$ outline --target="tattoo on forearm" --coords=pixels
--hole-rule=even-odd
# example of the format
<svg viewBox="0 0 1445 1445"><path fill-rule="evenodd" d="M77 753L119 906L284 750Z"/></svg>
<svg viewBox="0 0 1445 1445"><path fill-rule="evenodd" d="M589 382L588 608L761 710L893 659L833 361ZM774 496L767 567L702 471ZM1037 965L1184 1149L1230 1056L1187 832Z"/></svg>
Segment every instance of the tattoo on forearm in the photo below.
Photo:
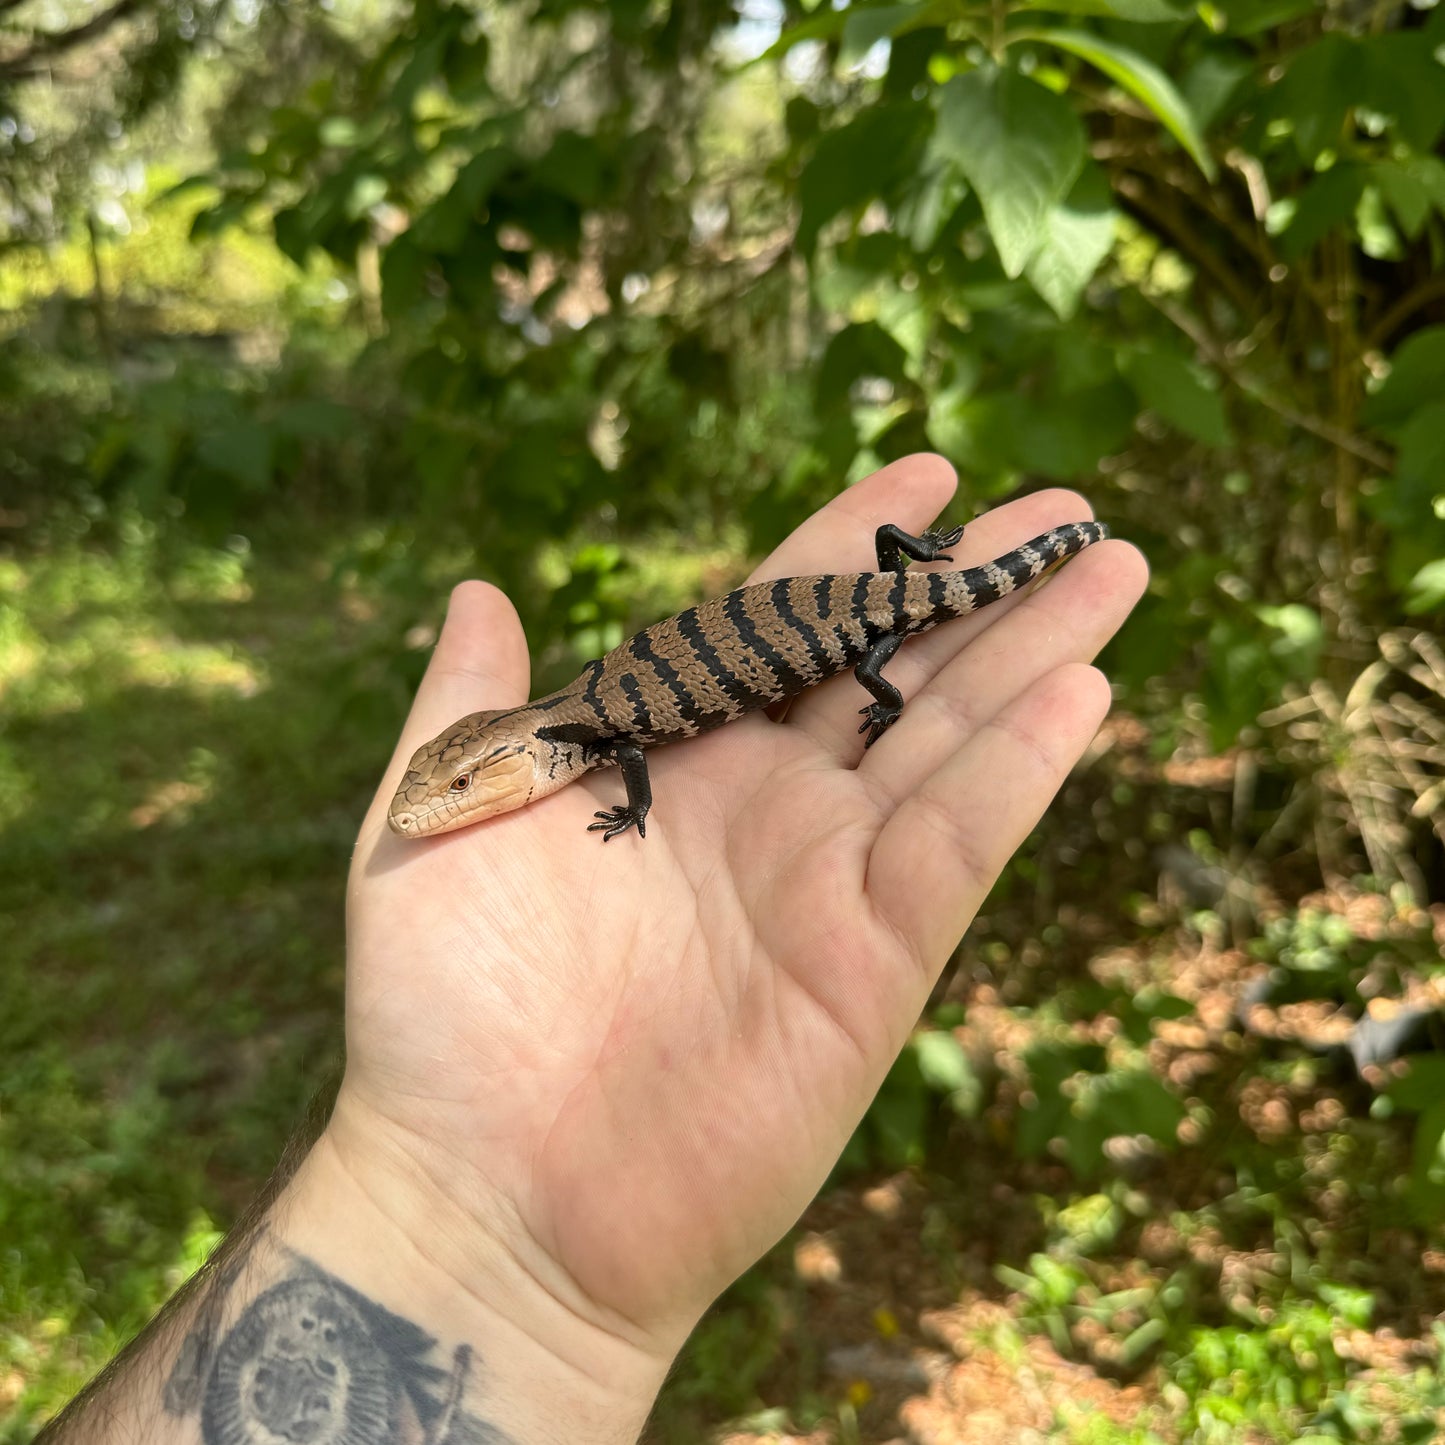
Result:
<svg viewBox="0 0 1445 1445"><path fill-rule="evenodd" d="M244 1268L244 1255L215 1277L209 1295L193 1319L164 1390L165 1410L176 1417L199 1415L203 1445L471 1445L508 1445L509 1438L460 1406L474 1363L470 1346L457 1345L448 1364L437 1364L438 1341L414 1324L373 1301L302 1256L285 1249L286 1274L250 1301L229 1326L225 1326L226 1298Z"/></svg>

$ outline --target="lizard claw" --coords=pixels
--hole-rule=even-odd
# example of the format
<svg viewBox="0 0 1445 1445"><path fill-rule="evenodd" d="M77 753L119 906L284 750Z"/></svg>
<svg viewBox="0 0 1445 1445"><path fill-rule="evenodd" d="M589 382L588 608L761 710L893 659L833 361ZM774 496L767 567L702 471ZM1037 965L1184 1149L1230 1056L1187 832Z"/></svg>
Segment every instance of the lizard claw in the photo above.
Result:
<svg viewBox="0 0 1445 1445"><path fill-rule="evenodd" d="M885 731L895 723L901 714L902 709L875 702L859 710L865 721L858 728L859 734L867 732L869 735L865 741L865 748L871 747Z"/></svg>
<svg viewBox="0 0 1445 1445"><path fill-rule="evenodd" d="M645 811L635 811L627 805L621 805L611 810L595 812L594 817L598 820L588 825L587 831L603 831L603 842L609 841L635 825L640 837L645 837Z"/></svg>
<svg viewBox="0 0 1445 1445"><path fill-rule="evenodd" d="M960 525L944 530L929 529L924 532L922 539L931 544L937 549L929 560L936 561L954 561L952 557L944 553L943 549L951 547L960 541L964 533L964 527Z"/></svg>

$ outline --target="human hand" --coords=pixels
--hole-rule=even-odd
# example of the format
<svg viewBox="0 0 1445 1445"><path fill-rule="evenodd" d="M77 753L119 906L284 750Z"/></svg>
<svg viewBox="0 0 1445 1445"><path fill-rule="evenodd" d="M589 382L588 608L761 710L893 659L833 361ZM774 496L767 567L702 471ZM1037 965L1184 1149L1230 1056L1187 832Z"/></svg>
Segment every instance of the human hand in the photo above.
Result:
<svg viewBox="0 0 1445 1445"><path fill-rule="evenodd" d="M462 584L355 853L349 894L348 1067L326 1143L427 1241L426 1253L475 1293L501 1277L534 1284L550 1310L666 1362L710 1300L794 1222L829 1170L906 1038L938 973L991 885L1092 737L1110 702L1106 681L1088 664L1142 593L1146 568L1134 548L1114 540L1088 549L1048 584L907 642L888 672L907 700L901 719L866 755L856 729L863 692L848 673L800 697L780 724L760 714L650 754L655 803L645 841L632 833L604 845L585 825L622 790L618 773L607 769L526 808L448 835L405 841L387 831L386 806L412 750L462 714L528 699L527 645L510 603L485 583ZM846 491L794 532L749 580L872 568L873 530L885 521L919 532L953 494L954 474L938 457L903 459ZM1075 494L1050 490L1007 504L971 523L952 565L975 565L1089 509Z"/></svg>

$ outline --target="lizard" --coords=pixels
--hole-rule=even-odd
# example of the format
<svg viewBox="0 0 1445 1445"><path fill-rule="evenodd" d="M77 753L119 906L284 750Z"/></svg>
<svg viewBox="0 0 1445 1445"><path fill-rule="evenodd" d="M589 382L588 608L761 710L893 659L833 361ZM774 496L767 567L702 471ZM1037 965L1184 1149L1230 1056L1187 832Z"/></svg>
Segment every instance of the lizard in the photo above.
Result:
<svg viewBox="0 0 1445 1445"><path fill-rule="evenodd" d="M964 528L931 529L916 537L889 523L875 532L878 571L785 578L744 587L645 628L583 670L569 686L521 706L469 714L419 749L411 759L388 811L391 831L412 838L444 833L511 811L555 792L595 768L616 764L621 770L626 802L596 814L588 827L608 841L634 827L644 838L652 796L645 749L696 735L783 700L850 668L874 700L860 709L866 748L874 743L901 715L903 696L880 672L906 638L977 610L1029 584L1047 570L1108 535L1106 527L1093 522L1061 525L980 566L956 570L909 570L908 560L946 563Z"/></svg>

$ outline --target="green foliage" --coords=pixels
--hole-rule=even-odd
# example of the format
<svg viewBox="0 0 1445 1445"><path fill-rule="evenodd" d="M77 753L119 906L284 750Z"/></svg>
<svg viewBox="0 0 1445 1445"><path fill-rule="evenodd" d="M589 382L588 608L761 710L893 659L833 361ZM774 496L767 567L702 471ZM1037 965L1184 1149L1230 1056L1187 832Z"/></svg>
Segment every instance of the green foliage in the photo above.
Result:
<svg viewBox="0 0 1445 1445"><path fill-rule="evenodd" d="M945 1028L927 1028L916 1031L900 1054L839 1161L839 1169L846 1172L871 1167L895 1169L922 1164L929 1156L929 1146L949 1117L975 1117L983 1101L983 1088L957 1038Z"/></svg>
<svg viewBox="0 0 1445 1445"><path fill-rule="evenodd" d="M1066 101L1012 69L990 66L954 76L939 92L936 151L959 169L979 196L985 219L1006 276L1016 279L1041 245L1048 210L1063 199L1079 173L1086 155L1083 125Z"/></svg>
<svg viewBox="0 0 1445 1445"><path fill-rule="evenodd" d="M1023 1158L1038 1157L1054 1149L1081 1179L1097 1178L1104 1169L1110 1139L1136 1137L1159 1149L1171 1150L1185 1111L1180 1099L1143 1063L1111 1056L1100 1045L1063 1041L1036 1044L1025 1057L1031 1096L1019 1116L1016 1145Z"/></svg>

